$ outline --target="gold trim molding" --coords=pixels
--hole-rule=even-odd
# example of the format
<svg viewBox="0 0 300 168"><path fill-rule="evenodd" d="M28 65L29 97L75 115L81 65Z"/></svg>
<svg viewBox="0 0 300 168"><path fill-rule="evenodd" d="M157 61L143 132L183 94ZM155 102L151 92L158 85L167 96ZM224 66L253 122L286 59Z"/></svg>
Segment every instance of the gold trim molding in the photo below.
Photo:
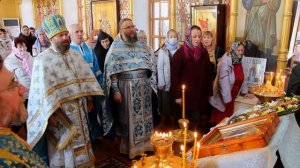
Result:
<svg viewBox="0 0 300 168"><path fill-rule="evenodd" d="M175 29L176 31L176 0L169 0L170 6L170 29Z"/></svg>
<svg viewBox="0 0 300 168"><path fill-rule="evenodd" d="M229 34L228 40L226 45L226 49L229 49L231 45L236 39L237 23L238 7L238 0L231 0L230 3L230 16L229 31L228 36Z"/></svg>

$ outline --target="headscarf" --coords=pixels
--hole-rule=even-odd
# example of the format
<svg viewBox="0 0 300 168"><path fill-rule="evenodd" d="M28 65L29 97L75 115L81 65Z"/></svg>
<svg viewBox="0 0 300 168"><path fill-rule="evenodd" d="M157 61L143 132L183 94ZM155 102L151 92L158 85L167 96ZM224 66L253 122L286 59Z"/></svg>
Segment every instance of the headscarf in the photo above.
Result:
<svg viewBox="0 0 300 168"><path fill-rule="evenodd" d="M193 61L198 61L200 59L201 55L201 53L200 55L201 50L202 47L200 43L200 46L193 47L195 46L192 45L191 38L191 28L189 28L185 35L185 39L186 39L183 46L184 52L186 58L192 58L195 60Z"/></svg>
<svg viewBox="0 0 300 168"><path fill-rule="evenodd" d="M42 47L49 48L51 44L47 36L46 35L45 33L45 39L46 45L42 45L40 42L39 38L38 38L40 33L42 32L46 32L41 28L38 28L37 30L36 28L35 35L37 38L37 40L36 40L34 45L38 48L36 49L40 49Z"/></svg>
<svg viewBox="0 0 300 168"><path fill-rule="evenodd" d="M239 46L241 45L245 46L244 42L237 41L233 43L230 49L230 54L232 58L232 64L237 64L241 63L243 55L237 55L236 52Z"/></svg>
<svg viewBox="0 0 300 168"><path fill-rule="evenodd" d="M107 38L108 38L110 42L110 46L111 46L112 42L113 44L113 39L110 35L106 33L101 30L100 29L100 33L99 33L97 42L95 47L94 50L98 60L98 62L101 72L104 72L104 64L106 55L108 51L110 47L109 46L109 48L105 49L101 44L101 40L103 40Z"/></svg>
<svg viewBox="0 0 300 168"><path fill-rule="evenodd" d="M29 61L29 57L31 57L30 53L26 51L22 51L20 52L13 44L12 48L12 52L15 56L21 60L22 60L23 66L23 67L31 79L32 71L32 66L33 66L31 62Z"/></svg>
<svg viewBox="0 0 300 168"><path fill-rule="evenodd" d="M142 39L141 41L141 34L145 34L146 35L145 31L141 30L138 30L137 33L138 40L145 46L147 47L148 45L148 43L143 41Z"/></svg>

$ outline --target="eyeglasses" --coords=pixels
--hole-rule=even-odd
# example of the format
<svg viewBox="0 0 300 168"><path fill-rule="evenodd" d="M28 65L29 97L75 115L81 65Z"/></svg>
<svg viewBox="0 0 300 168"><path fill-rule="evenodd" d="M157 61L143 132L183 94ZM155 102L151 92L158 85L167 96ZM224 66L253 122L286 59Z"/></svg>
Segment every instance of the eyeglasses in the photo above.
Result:
<svg viewBox="0 0 300 168"><path fill-rule="evenodd" d="M135 25L131 25L123 28L121 29L135 29L137 27Z"/></svg>
<svg viewBox="0 0 300 168"><path fill-rule="evenodd" d="M14 71L14 78L11 80L13 80L10 85L9 87L8 85L8 88L0 90L0 92L12 89L16 87L19 87L20 85L20 84L16 75L15 74L15 69Z"/></svg>

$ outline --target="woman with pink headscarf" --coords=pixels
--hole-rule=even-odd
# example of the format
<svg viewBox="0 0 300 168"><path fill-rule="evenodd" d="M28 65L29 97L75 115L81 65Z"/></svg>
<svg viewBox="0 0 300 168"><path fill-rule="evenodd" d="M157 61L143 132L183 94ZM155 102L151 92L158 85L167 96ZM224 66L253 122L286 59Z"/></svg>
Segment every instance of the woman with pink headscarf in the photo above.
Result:
<svg viewBox="0 0 300 168"><path fill-rule="evenodd" d="M176 103L181 106L182 98L181 86L184 84L186 87L186 118L190 121L189 128L192 130L197 130L201 132L201 133L205 133L209 131L209 121L210 117L209 104L209 97L212 96L212 74L210 64L209 56L207 50L203 47L201 43L201 39L202 35L200 27L193 25L190 29L186 34L186 40L182 48L178 49L175 53L171 62L171 91Z"/></svg>
<svg viewBox="0 0 300 168"><path fill-rule="evenodd" d="M33 58L27 50L26 46L26 42L23 38L19 38L19 37L14 39L14 45L12 48L12 53L5 59L4 64L8 70L14 73L18 81L27 88L29 89L30 87L32 70L33 62ZM26 101L27 103L28 96L28 92L25 96ZM27 105L26 102L25 105Z"/></svg>

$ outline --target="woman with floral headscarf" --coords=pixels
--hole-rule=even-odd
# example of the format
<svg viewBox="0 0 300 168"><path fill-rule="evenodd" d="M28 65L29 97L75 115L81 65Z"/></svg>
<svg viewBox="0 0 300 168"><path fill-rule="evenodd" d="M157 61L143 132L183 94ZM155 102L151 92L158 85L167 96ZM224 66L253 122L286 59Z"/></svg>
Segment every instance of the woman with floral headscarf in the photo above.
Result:
<svg viewBox="0 0 300 168"><path fill-rule="evenodd" d="M210 114L208 109L209 103L209 97L212 96L212 86L211 82L212 74L210 64L209 56L207 50L202 47L201 40L202 35L200 27L193 25L190 29L186 34L186 40L184 43L183 47L178 49L175 53L172 59L171 64L171 90L172 94L175 99L176 104L181 105L182 99L181 86L184 84L186 87L186 118L190 121L189 128L194 130L195 129L203 133L209 132L209 122Z"/></svg>
<svg viewBox="0 0 300 168"><path fill-rule="evenodd" d="M247 94L248 89L244 84L243 86L244 80L243 65L242 63L245 46L243 42L236 41L232 45L230 51L224 54L218 63L217 74L216 78L214 82L213 93L214 93L210 100L210 103L213 107L211 121L212 124L216 124L223 120L225 117L229 117L233 114L234 106L234 101L238 94L245 94L245 97L251 97L255 96L251 94Z"/></svg>

